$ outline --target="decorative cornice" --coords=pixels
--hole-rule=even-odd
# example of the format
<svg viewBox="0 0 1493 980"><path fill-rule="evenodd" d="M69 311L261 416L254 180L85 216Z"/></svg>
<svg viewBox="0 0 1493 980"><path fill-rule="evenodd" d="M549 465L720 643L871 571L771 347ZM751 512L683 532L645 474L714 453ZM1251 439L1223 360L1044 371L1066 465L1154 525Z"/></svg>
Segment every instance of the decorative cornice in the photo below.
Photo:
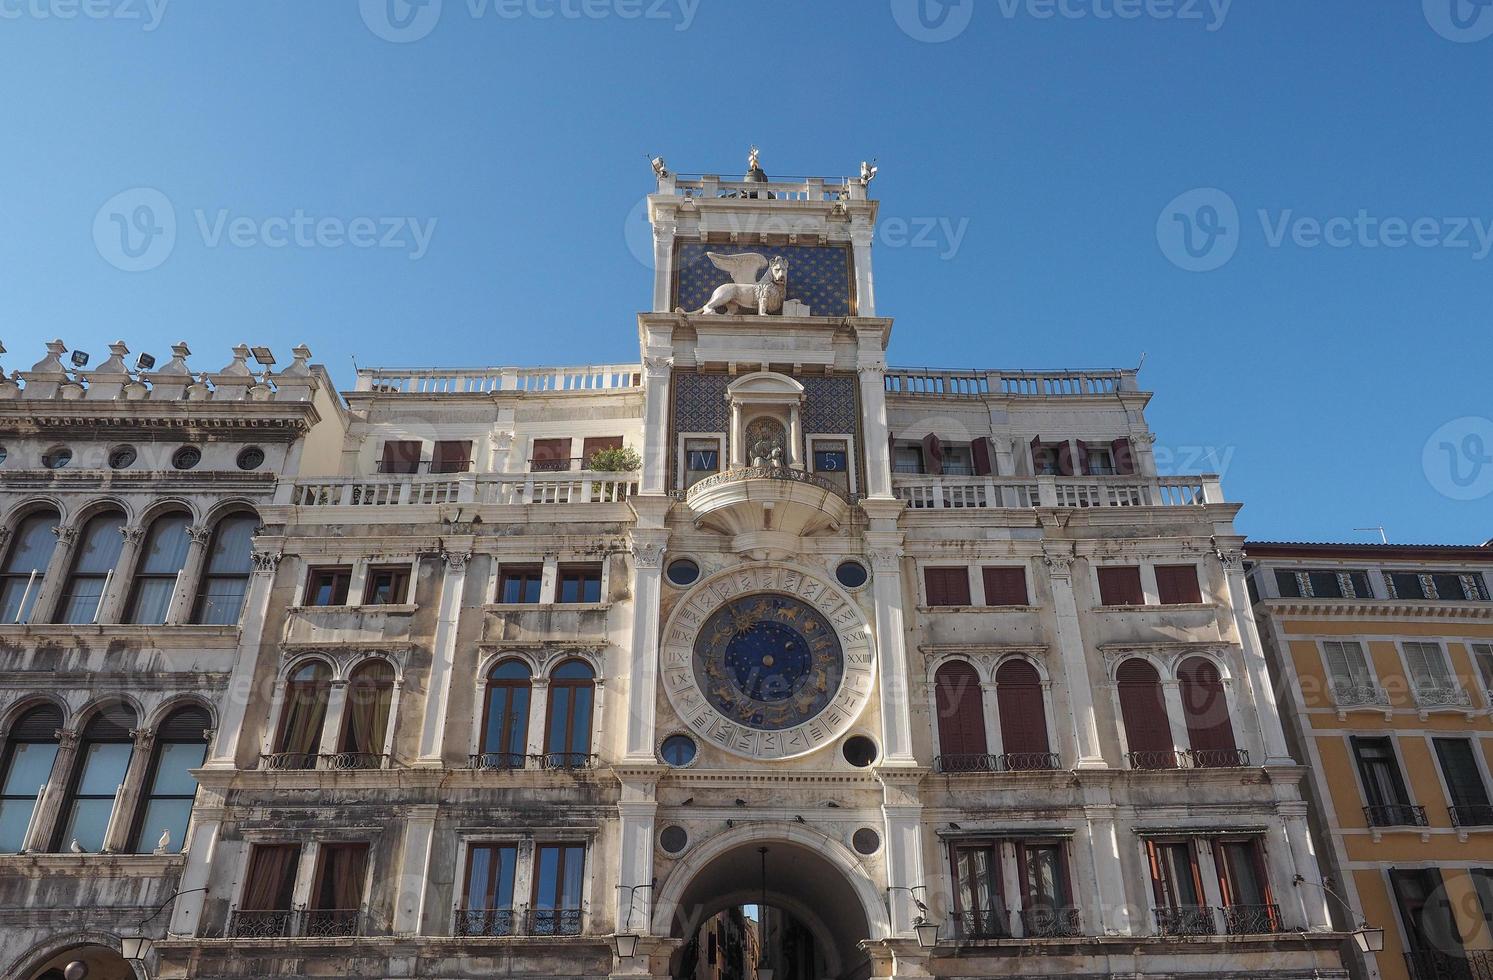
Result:
<svg viewBox="0 0 1493 980"><path fill-rule="evenodd" d="M1485 620L1493 619L1493 603L1484 602L1362 598L1358 599L1264 598L1256 604L1270 614L1354 619L1358 618L1387 619L1410 617Z"/></svg>

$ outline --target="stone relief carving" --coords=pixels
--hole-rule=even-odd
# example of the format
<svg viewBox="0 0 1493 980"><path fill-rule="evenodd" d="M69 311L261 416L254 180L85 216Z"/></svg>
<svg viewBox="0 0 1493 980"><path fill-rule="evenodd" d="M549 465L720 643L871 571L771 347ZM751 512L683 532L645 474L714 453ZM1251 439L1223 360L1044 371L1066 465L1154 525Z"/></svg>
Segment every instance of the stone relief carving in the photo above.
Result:
<svg viewBox="0 0 1493 980"><path fill-rule="evenodd" d="M707 258L719 269L728 273L734 282L719 285L696 314L714 314L722 311L717 307L725 307L725 312L734 314L743 309L755 309L758 315L780 314L787 294L788 274L788 262L781 255L770 259L757 252L732 254L706 252Z"/></svg>

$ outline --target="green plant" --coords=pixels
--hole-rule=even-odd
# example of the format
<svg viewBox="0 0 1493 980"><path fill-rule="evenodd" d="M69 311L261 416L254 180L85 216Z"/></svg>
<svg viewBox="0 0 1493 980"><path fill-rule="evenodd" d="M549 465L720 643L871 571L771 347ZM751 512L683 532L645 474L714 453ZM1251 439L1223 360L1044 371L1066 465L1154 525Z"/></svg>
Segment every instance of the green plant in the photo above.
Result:
<svg viewBox="0 0 1493 980"><path fill-rule="evenodd" d="M642 461L640 455L633 449L625 447L599 449L594 451L587 462L587 468L594 471L613 472L633 472L640 469Z"/></svg>

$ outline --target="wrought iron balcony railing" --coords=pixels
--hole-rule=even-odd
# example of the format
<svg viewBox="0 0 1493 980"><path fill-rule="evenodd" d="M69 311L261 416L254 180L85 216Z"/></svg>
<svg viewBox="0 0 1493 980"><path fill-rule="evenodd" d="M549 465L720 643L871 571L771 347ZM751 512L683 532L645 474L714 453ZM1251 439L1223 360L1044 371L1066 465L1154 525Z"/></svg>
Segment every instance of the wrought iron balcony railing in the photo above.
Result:
<svg viewBox="0 0 1493 980"><path fill-rule="evenodd" d="M1268 905L1230 905L1220 909L1223 919L1225 933L1231 935L1249 935L1275 933L1281 931L1279 905Z"/></svg>
<svg viewBox="0 0 1493 980"><path fill-rule="evenodd" d="M1411 980L1493 980L1493 951L1460 951L1454 952L1424 951L1406 953L1405 956Z"/></svg>
<svg viewBox="0 0 1493 980"><path fill-rule="evenodd" d="M280 752L261 756L260 769L268 771L308 771L312 770L335 771L373 770L388 768L389 756L383 753L361 752L343 752L326 754L316 753Z"/></svg>
<svg viewBox="0 0 1493 980"><path fill-rule="evenodd" d="M1375 684L1354 684L1335 681L1332 685L1332 694L1335 705L1342 707L1387 707L1391 704L1389 696L1385 689Z"/></svg>
<svg viewBox="0 0 1493 980"><path fill-rule="evenodd" d="M1054 771L1060 769L1060 756L1056 753L1021 753L987 754L964 753L939 755L935 759L935 768L940 772L948 774L1020 772L1035 771Z"/></svg>
<svg viewBox="0 0 1493 980"><path fill-rule="evenodd" d="M457 908L454 930L455 935L465 937L503 937L515 935L516 928L522 924L521 913L509 908L481 909L465 909Z"/></svg>
<svg viewBox="0 0 1493 980"><path fill-rule="evenodd" d="M1155 911L1158 933L1163 936L1209 936L1216 935L1218 931L1212 908L1204 906L1159 907Z"/></svg>
<svg viewBox="0 0 1493 980"><path fill-rule="evenodd" d="M1423 708L1467 708L1471 706L1471 697L1467 690L1455 683L1445 685L1415 685L1414 694L1417 705Z"/></svg>
<svg viewBox="0 0 1493 980"><path fill-rule="evenodd" d="M269 938L330 938L361 936L363 914L361 909L334 910L297 908L285 910L252 910L234 909L230 917L228 935L232 938L258 939Z"/></svg>
<svg viewBox="0 0 1493 980"><path fill-rule="evenodd" d="M1147 750L1127 752L1125 758L1128 768L1137 770L1236 768L1249 766L1249 755L1246 749L1226 749Z"/></svg>
<svg viewBox="0 0 1493 980"><path fill-rule="evenodd" d="M1420 827L1429 826L1424 806L1397 803L1395 804L1369 805L1362 808L1368 826L1377 828L1407 826Z"/></svg>
<svg viewBox="0 0 1493 980"><path fill-rule="evenodd" d="M511 936L576 936L582 933L584 914L580 908L551 909L477 908L458 908L454 910L455 915L453 929L455 936L467 937L501 938Z"/></svg>
<svg viewBox="0 0 1493 980"><path fill-rule="evenodd" d="M1020 913L1024 937L1030 938L1065 938L1082 936L1082 930L1079 911L1076 907L1038 907L1024 910Z"/></svg>
<svg viewBox="0 0 1493 980"><path fill-rule="evenodd" d="M552 770L578 770L595 768L597 756L587 753L554 752L535 754L489 752L470 755L468 768L483 771L510 771L527 769Z"/></svg>
<svg viewBox="0 0 1493 980"><path fill-rule="evenodd" d="M1452 825L1456 827L1472 827L1493 826L1493 805L1487 804L1463 804L1449 806L1448 810Z"/></svg>
<svg viewBox="0 0 1493 980"><path fill-rule="evenodd" d="M987 909L983 910L964 910L957 913L951 918L955 939L1001 939L1010 938L1010 926L1007 912L1003 909Z"/></svg>

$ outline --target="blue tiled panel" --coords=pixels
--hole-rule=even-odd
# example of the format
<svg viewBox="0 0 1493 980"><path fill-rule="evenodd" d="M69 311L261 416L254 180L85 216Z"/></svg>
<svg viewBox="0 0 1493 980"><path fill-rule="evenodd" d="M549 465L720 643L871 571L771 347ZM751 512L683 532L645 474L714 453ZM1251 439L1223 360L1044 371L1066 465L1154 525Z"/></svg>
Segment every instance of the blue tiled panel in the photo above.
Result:
<svg viewBox="0 0 1493 980"><path fill-rule="evenodd" d="M851 254L848 246L756 245L708 244L696 242L684 242L677 245L676 262L677 275L674 307L692 311L700 309L718 286L731 281L730 276L718 268L707 258L706 253L731 254L757 252L768 258L781 255L789 262L787 298L797 299L808 305L812 316L848 316L853 314L851 264Z"/></svg>

